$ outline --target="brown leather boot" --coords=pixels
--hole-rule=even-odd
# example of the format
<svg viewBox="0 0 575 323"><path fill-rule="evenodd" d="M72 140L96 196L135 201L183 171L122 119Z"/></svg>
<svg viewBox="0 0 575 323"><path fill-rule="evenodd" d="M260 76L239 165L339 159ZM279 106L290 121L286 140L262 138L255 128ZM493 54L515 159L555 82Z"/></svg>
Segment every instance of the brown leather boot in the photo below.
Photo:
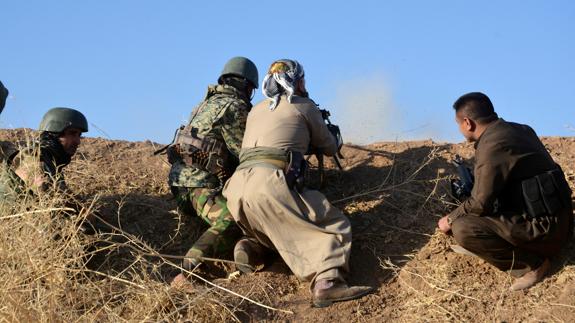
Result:
<svg viewBox="0 0 575 323"><path fill-rule="evenodd" d="M317 281L313 290L312 301L313 306L318 308L330 306L334 302L353 300L361 297L375 290L369 286L348 286L345 282L333 281L326 282L325 281ZM323 288L321 287L322 285L331 287Z"/></svg>
<svg viewBox="0 0 575 323"><path fill-rule="evenodd" d="M247 274L252 273L264 267L264 262L265 250L263 246L256 242L248 239L247 238L243 238L236 243L234 250L234 260L236 263L236 269L243 273Z"/></svg>
<svg viewBox="0 0 575 323"><path fill-rule="evenodd" d="M543 263L537 268L525 274L519 278L515 280L515 282L511 285L510 290L515 291L526 289L531 287L544 279L550 268L550 263L549 259L545 259Z"/></svg>

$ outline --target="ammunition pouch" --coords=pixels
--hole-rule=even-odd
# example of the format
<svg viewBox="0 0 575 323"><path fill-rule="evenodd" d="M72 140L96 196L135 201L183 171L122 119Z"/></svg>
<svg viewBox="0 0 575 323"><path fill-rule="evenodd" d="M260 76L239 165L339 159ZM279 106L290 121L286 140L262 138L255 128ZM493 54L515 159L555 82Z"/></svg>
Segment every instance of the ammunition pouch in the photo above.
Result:
<svg viewBox="0 0 575 323"><path fill-rule="evenodd" d="M168 161L172 164L177 161L183 161L186 166L192 167L206 171L218 177L220 181L220 188L223 187L223 183L230 177L238 163L233 161L235 160L228 151L225 142L217 139L205 137L201 137L195 134L195 129L191 128L191 132L189 127L179 128L173 144L167 148Z"/></svg>
<svg viewBox="0 0 575 323"><path fill-rule="evenodd" d="M526 213L530 219L537 218L547 215L554 215L560 208L568 206L569 200L564 198L568 195L566 192L570 192L568 185L565 180L563 172L559 169L555 169L521 181L521 187Z"/></svg>

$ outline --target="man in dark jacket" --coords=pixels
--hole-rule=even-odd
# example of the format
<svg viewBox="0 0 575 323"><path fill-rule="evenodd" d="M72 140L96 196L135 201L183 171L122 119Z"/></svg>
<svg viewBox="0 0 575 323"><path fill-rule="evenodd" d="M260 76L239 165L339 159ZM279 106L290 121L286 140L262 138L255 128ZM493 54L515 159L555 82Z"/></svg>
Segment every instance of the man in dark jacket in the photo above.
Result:
<svg viewBox="0 0 575 323"><path fill-rule="evenodd" d="M517 278L510 289L519 290L531 287L544 278L550 267L550 257L555 256L570 237L573 224L573 214L571 202L571 191L559 166L553 160L532 128L526 125L508 122L498 117L489 98L483 93L474 92L463 95L454 104L459 130L469 142L475 142L474 186L470 197L457 208L439 221L438 226L445 233L451 232L460 246L455 246L454 250L478 256L501 270L508 270Z"/></svg>

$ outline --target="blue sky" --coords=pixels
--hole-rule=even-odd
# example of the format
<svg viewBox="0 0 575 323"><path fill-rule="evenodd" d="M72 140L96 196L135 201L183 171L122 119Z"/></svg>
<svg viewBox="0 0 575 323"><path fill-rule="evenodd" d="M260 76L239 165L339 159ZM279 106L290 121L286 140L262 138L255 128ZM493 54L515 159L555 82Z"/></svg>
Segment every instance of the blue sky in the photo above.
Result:
<svg viewBox="0 0 575 323"><path fill-rule="evenodd" d="M0 79L12 93L0 118L2 128L37 127L44 111L55 106L69 106L84 112L92 126L87 136L132 140L151 140L162 143L170 142L175 128L185 121L193 107L202 99L208 84L215 82L226 60L234 56L247 56L257 64L262 79L270 63L279 58L297 59L305 68L308 91L317 103L332 110L333 121L341 124L344 140L362 143L384 140L434 139L440 141L462 141L453 120L452 102L462 93L481 90L490 96L500 116L508 120L530 124L541 135L575 136L575 2L568 1L257 1L28 1L4 1L0 13ZM262 100L259 90L254 101Z"/></svg>

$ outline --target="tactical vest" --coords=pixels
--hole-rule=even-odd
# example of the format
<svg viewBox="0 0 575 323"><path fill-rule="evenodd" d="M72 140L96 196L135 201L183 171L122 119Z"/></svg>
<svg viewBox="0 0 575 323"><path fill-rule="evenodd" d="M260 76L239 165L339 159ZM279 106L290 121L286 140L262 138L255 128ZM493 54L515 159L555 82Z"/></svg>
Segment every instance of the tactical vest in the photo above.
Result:
<svg viewBox="0 0 575 323"><path fill-rule="evenodd" d="M199 130L194 125L194 120L198 115L208 104L210 98L218 93L214 88L210 87L204 100L191 115L190 120L187 126L181 126L176 132L173 142L166 147L168 160L172 164L182 161L186 166L207 172L217 177L219 183L217 187L212 190L215 192L221 190L225 182L232 174L238 163L237 159L228 151L226 143L221 139L212 137L209 135L198 135ZM228 104L222 104L216 114L227 108ZM155 153L161 152L162 149Z"/></svg>
<svg viewBox="0 0 575 323"><path fill-rule="evenodd" d="M231 170L235 167L232 162L230 154L227 149L225 142L214 138L202 137L197 134L197 129L188 124L187 126L178 129L174 142L168 149L168 161L172 164L180 159L188 166L197 168L211 173L215 175L221 180L231 176Z"/></svg>

